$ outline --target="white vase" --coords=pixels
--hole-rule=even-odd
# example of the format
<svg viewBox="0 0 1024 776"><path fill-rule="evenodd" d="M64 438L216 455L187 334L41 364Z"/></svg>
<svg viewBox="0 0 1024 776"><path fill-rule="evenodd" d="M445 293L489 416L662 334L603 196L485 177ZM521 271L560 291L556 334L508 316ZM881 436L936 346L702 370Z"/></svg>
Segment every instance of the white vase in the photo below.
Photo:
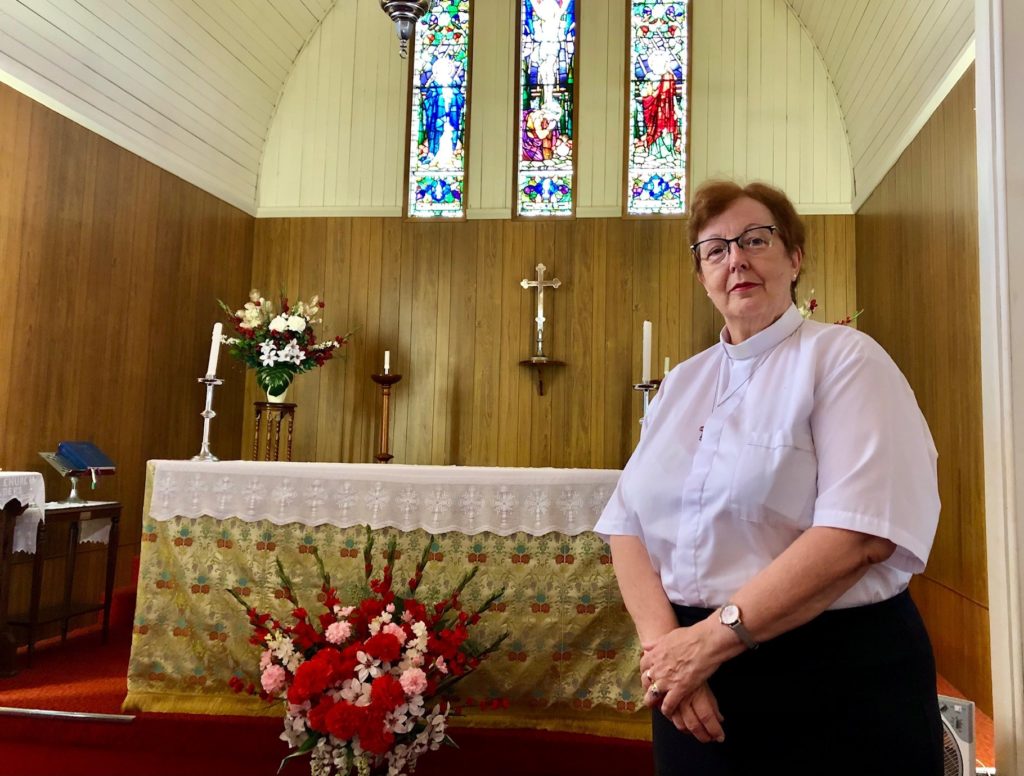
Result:
<svg viewBox="0 0 1024 776"><path fill-rule="evenodd" d="M288 390L288 386L279 394L273 394L268 390L266 393L267 401L271 403L281 403L286 401L286 397Z"/></svg>

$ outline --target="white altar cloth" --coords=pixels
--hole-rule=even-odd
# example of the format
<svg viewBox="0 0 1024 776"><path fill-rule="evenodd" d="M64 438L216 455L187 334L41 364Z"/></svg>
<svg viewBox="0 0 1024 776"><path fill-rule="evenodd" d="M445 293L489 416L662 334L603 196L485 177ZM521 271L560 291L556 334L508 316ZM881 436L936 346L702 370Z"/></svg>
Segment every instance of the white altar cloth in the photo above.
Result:
<svg viewBox="0 0 1024 776"><path fill-rule="evenodd" d="M148 517L158 520L186 517L238 518L247 521L268 520L277 525L298 522L313 525L333 524L345 528L366 523L374 528L421 529L434 533L457 531L468 535L487 531L504 537L521 531L536 535L552 532L575 535L592 530L619 478L619 470L479 467L237 461L213 462L150 460L153 474Z"/></svg>

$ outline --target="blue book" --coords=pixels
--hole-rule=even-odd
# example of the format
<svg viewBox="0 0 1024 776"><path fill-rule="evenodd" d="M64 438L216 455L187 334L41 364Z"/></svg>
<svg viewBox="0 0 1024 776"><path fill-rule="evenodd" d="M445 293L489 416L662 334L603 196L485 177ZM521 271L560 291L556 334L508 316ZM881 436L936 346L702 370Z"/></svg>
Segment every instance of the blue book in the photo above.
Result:
<svg viewBox="0 0 1024 776"><path fill-rule="evenodd" d="M102 474L113 474L116 469L114 462L93 443L84 441L67 441L58 443L57 455L65 461L70 468L80 471L89 470Z"/></svg>

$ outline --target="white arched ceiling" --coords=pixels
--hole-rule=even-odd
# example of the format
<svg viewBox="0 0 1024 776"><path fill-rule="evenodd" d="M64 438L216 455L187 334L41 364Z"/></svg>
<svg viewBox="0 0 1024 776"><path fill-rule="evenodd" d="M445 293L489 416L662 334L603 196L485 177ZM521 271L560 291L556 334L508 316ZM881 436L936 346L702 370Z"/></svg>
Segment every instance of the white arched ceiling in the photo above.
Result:
<svg viewBox="0 0 1024 776"><path fill-rule="evenodd" d="M336 0L0 0L0 80L154 163L245 210L330 208L400 209L405 102L404 63L397 60L392 27L375 0L339 0L334 26L325 24L315 48L311 40ZM810 212L850 212L868 195L969 63L973 53L972 0L692 0L694 22L692 178L726 174L739 178L766 178L783 186ZM622 143L623 70L613 58L625 50L625 0L581 0L580 216L619 213ZM510 158L514 12L514 0L477 0L469 200L477 217L498 217L511 210ZM307 160L318 152L327 163L322 172L287 180L297 146ZM354 115L381 107L382 115L363 127L326 125L342 120L347 100ZM364 161L378 142L395 156L366 176ZM354 179L360 188L354 203L347 188ZM362 166L350 169L342 157Z"/></svg>
<svg viewBox="0 0 1024 776"><path fill-rule="evenodd" d="M787 0L817 45L834 84L848 133L855 179L854 210L867 198L973 60L974 20L974 0Z"/></svg>
<svg viewBox="0 0 1024 776"><path fill-rule="evenodd" d="M1 0L0 5L0 80L129 150L244 210L254 212L259 166L274 108L297 55L335 0Z"/></svg>

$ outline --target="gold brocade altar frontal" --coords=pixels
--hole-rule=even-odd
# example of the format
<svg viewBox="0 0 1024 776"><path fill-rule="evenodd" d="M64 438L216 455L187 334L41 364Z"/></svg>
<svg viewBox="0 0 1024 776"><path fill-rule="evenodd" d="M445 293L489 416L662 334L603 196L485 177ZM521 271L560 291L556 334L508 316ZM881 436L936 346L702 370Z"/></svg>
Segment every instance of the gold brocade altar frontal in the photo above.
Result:
<svg viewBox="0 0 1024 776"><path fill-rule="evenodd" d="M453 532L436 536L417 599L428 602L444 597L472 565L480 570L463 595L467 610L504 586L504 595L481 620L473 639L485 644L507 629L510 638L472 674L456 686L455 706L464 709L463 725L533 727L636 738L649 738L649 716L643 711L638 673L639 643L616 586L608 547L595 533L498 536L489 532L470 535ZM315 615L323 611L317 600L320 581L311 547L316 547L344 602L358 603L365 581L362 553L366 529L225 519L176 517L166 521L144 520L137 604L125 710L227 714L281 714L281 709L230 689L232 676L259 685L259 648L248 641L251 631L244 611L225 590L236 589L254 608L286 618L291 608L281 591L275 564L278 557L293 582L299 602ZM396 589L409 577L429 535L423 531L375 530L374 566L379 573L389 536L397 538Z"/></svg>

